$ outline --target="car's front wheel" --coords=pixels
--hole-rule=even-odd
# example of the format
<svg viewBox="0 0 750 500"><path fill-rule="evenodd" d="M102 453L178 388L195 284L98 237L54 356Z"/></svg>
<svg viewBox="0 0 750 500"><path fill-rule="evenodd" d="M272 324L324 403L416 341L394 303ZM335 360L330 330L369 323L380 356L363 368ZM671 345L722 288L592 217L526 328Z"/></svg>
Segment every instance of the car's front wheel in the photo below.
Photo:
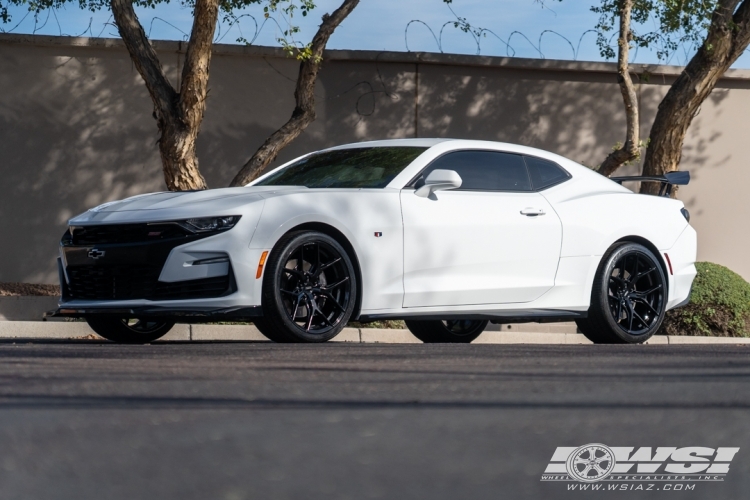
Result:
<svg viewBox="0 0 750 500"><path fill-rule="evenodd" d="M485 320L406 320L405 322L407 327L412 333L416 337L424 343L469 343L476 339L484 330L489 322Z"/></svg>
<svg viewBox="0 0 750 500"><path fill-rule="evenodd" d="M599 266L593 286L591 302L587 318L575 321L581 331L591 342L604 344L627 343L642 343L649 339L659 328L663 322L666 308L667 284L664 272L656 256L647 248L637 243L623 242L614 246L606 253Z"/></svg>
<svg viewBox="0 0 750 500"><path fill-rule="evenodd" d="M302 342L309 343L324 342L333 338L345 327L354 310L357 296L357 277L351 260L346 250L333 238L318 231L297 231L289 234L282 238L271 253L264 275L262 302L263 317L256 321L256 325L263 334L275 342Z"/></svg>
<svg viewBox="0 0 750 500"><path fill-rule="evenodd" d="M88 317L86 320L89 326L99 335L108 340L119 343L144 344L157 340L167 334L175 324L173 321L156 321L124 318L102 317Z"/></svg>

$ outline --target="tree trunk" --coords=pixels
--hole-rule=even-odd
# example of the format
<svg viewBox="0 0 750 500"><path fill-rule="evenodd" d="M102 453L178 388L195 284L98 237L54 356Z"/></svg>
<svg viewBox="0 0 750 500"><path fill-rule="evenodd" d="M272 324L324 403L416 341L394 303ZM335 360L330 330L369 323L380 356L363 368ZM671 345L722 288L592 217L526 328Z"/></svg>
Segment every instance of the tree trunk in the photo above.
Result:
<svg viewBox="0 0 750 500"><path fill-rule="evenodd" d="M682 149L687 130L702 104L715 87L718 81L750 44L750 0L724 0L720 0L713 14L705 41L673 84L660 104L652 127L642 175L661 175L667 172L677 170L681 159ZM653 194L658 193L659 183L642 183L641 192Z"/></svg>
<svg viewBox="0 0 750 500"><path fill-rule="evenodd" d="M620 23L618 43L618 81L625 107L627 128L626 133L626 140L623 146L611 152L597 170L602 175L609 176L624 164L637 158L640 154L639 145L639 108L636 90L629 72L629 43L633 37L630 29L633 0L622 0L619 13Z"/></svg>
<svg viewBox="0 0 750 500"><path fill-rule="evenodd" d="M360 0L344 0L341 6L330 15L323 15L322 23L312 41L310 57L301 62L295 93L296 106L291 117L280 129L273 133L246 163L231 182L230 186L243 186L255 179L269 164L275 160L280 151L300 135L316 118L314 89L322 58L323 52L330 37L334 31L358 4Z"/></svg>
<svg viewBox="0 0 750 500"><path fill-rule="evenodd" d="M136 68L143 78L154 105L154 114L160 134L159 147L164 175L168 189L173 191L206 189L207 185L199 170L196 152L196 142L205 109L208 90L209 69L214 32L218 16L218 0L196 0L194 10L194 20L182 74L180 92L177 92L166 77L157 55L150 43L134 11L132 0L111 0L112 12L120 34Z"/></svg>

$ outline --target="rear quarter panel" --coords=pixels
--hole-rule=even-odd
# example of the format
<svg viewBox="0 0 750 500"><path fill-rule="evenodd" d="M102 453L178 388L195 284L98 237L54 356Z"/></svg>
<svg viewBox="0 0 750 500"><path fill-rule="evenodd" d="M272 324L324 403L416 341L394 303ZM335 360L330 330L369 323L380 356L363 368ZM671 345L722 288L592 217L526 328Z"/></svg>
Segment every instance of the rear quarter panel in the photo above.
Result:
<svg viewBox="0 0 750 500"><path fill-rule="evenodd" d="M636 194L592 172L588 171L542 193L548 199L562 221L563 235L560 261L554 289L539 301L545 305L575 309L584 309L588 307L593 282L597 268L605 252L618 240L635 236L647 240L657 248L660 261L667 268L664 253L671 251L687 231L694 233L680 211L683 205L680 201L656 196ZM675 276L666 272L669 288L668 307L675 305L686 295L684 283L675 283ZM682 245L690 247L681 253L695 253L695 238ZM689 275L692 262L680 262L686 268L684 272Z"/></svg>
<svg viewBox="0 0 750 500"><path fill-rule="evenodd" d="M630 236L639 236L649 241L660 250L666 250L672 246L688 224L680 210L683 206L682 202L657 196L636 194L603 178L600 181L575 177L569 181L542 192L556 211L563 224L563 240L560 257L601 256L617 240Z"/></svg>

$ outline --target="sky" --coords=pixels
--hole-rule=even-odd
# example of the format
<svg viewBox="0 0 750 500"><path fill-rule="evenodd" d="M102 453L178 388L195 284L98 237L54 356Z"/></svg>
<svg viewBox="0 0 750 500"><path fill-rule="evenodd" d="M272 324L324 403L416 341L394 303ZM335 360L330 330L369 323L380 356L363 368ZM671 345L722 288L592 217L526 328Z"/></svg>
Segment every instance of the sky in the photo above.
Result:
<svg viewBox="0 0 750 500"><path fill-rule="evenodd" d="M454 0L450 8L441 0L362 0L353 12L337 29L328 43L328 49L342 49L439 52L592 61L603 61L596 44L593 29L599 17L589 9L599 0L566 0L549 3L544 7L535 0ZM1 27L7 32L57 35L118 37L109 11L92 12L80 10L75 2L54 11L45 11L36 18L23 7L11 7L12 21ZM262 6L254 6L239 13L243 16L237 24L220 22L215 39L219 43L237 43L239 36L251 41L255 45L277 46L281 27L287 26L280 16L263 24ZM146 31L152 39L176 40L187 39L192 21L190 9L175 2L152 9L138 8L137 13ZM307 17L295 16L293 23L302 27L297 39L304 44L312 38L324 12L330 12L341 4L341 0L317 0L317 9ZM452 27L457 15L466 19L472 25L490 30L477 42L472 36ZM631 51L631 62L653 64L659 63L655 50L640 49ZM691 47L683 47L674 53L668 64L684 65L692 53ZM750 68L750 56L748 52L735 63L734 68ZM642 26L642 30L652 30L654 26Z"/></svg>

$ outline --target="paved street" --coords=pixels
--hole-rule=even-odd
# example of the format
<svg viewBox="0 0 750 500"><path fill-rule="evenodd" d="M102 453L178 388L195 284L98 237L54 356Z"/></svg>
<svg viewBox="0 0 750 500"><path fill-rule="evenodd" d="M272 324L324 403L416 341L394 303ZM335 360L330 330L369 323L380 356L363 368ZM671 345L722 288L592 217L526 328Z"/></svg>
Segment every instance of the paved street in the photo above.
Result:
<svg viewBox="0 0 750 500"><path fill-rule="evenodd" d="M595 496L614 498L746 498L750 485L750 346L583 346L331 344L316 346L257 343L174 343L130 347L89 341L19 343L0 341L0 492L1 499L292 499L457 499L584 498L593 494L566 491L566 483L539 482L555 447L602 443L612 446L672 446L741 447L724 483L700 483L690 492L602 492Z"/></svg>

